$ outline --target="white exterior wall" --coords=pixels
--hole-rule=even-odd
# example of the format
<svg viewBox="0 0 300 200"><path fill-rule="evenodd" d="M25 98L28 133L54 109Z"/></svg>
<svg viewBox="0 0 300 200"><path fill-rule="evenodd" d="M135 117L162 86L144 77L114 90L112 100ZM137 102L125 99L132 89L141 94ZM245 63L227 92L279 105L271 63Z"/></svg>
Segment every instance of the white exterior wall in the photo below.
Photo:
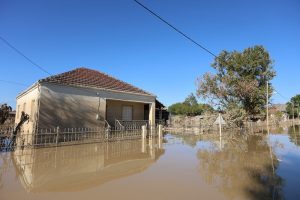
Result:
<svg viewBox="0 0 300 200"><path fill-rule="evenodd" d="M24 123L22 127L23 133L27 134L28 133L32 133L36 124L38 116L38 106L39 94L39 90L38 85L36 85L30 89L26 92L22 94L17 97L16 110L15 124L19 123L20 122L21 112L23 111L27 114L29 115L29 122Z"/></svg>

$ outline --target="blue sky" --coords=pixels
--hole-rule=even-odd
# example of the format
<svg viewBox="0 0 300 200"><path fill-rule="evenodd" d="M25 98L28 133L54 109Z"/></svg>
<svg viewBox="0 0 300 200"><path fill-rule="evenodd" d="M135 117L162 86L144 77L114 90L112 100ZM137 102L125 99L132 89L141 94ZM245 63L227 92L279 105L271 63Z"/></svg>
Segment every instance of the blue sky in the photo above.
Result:
<svg viewBox="0 0 300 200"><path fill-rule="evenodd" d="M195 79L208 71L213 71L210 65L213 61L213 57L180 35L144 10L132 0L100 0L96 1L76 0L54 0L50 1L32 0L0 0L0 35L6 39L31 59L53 74L64 72L80 66L84 66L102 71L153 93L157 95L160 100L167 105L184 100L187 95L196 90ZM284 0L228 0L224 1L216 0L203 1L199 0L139 0L144 4L159 14L165 19L216 54L223 50L240 50L257 44L265 46L274 61L274 67L277 72L277 76L272 82L277 90L288 99L300 92L299 76L300 72L300 1ZM39 79L48 76L0 41L0 79L24 83L30 85ZM0 103L7 102L15 107L15 96L26 87L0 82ZM273 95L273 103L283 103L289 100L277 95Z"/></svg>

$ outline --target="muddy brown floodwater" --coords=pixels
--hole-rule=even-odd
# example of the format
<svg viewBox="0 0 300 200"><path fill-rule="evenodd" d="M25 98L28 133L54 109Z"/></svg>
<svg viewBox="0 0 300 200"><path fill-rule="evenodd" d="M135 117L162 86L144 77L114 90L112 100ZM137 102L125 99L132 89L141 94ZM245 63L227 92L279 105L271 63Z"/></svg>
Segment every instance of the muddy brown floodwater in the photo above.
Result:
<svg viewBox="0 0 300 200"><path fill-rule="evenodd" d="M135 140L49 148L17 150L13 152L0 152L0 200L29 199L53 199L57 200L64 199L106 199L165 199L248 199L300 199L299 187L300 183L300 131L299 127L273 129L269 138L267 134L259 135L246 135L228 134L220 138L216 135L191 136L166 134L163 141L154 140Z"/></svg>

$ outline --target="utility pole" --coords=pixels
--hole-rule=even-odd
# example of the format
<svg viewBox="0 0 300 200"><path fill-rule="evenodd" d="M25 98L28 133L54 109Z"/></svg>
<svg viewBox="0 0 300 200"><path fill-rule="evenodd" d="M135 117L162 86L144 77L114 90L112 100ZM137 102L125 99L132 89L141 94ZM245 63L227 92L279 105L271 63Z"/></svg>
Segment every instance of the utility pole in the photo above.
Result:
<svg viewBox="0 0 300 200"><path fill-rule="evenodd" d="M219 125L219 135L221 139L222 136L222 124L221 117L221 113L219 113L219 123L218 121Z"/></svg>
<svg viewBox="0 0 300 200"><path fill-rule="evenodd" d="M295 125L294 120L294 102L292 101L291 100L292 104L292 108L293 116L292 114L293 118L293 127Z"/></svg>
<svg viewBox="0 0 300 200"><path fill-rule="evenodd" d="M300 116L299 110L300 104L298 104L298 114L297 112L298 123L299 125L299 114Z"/></svg>
<svg viewBox="0 0 300 200"><path fill-rule="evenodd" d="M269 83L267 80L266 87L267 92L266 105L266 116L267 126L267 130L269 127L269 102L268 104L269 100L269 89L268 85L269 87Z"/></svg>

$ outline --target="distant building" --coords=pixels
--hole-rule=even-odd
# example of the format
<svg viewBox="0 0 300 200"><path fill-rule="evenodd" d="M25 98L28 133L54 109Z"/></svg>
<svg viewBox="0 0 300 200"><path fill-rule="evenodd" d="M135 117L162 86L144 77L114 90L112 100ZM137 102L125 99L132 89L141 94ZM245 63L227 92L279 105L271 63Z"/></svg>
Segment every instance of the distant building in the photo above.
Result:
<svg viewBox="0 0 300 200"><path fill-rule="evenodd" d="M169 119L169 113L166 106L164 106L161 102L160 103L157 99L155 105L156 103L155 116L156 122L157 124L161 124L165 125L167 120Z"/></svg>
<svg viewBox="0 0 300 200"><path fill-rule="evenodd" d="M23 128L25 132L31 133L35 130L43 128L54 128L58 126L61 128L84 127L102 127L107 122L113 127L116 120L124 120L128 121L137 120L149 120L150 125L155 125L155 108L156 96L132 85L95 70L84 68L78 68L73 70L63 73L45 78L38 81L32 86L17 96L16 117L15 123L20 121L21 112L23 111L30 115L29 123L25 123Z"/></svg>
<svg viewBox="0 0 300 200"><path fill-rule="evenodd" d="M288 115L286 109L286 105L284 104L274 104L270 106L269 110L269 114L271 119L276 119L277 117L277 120L286 121L288 119Z"/></svg>

